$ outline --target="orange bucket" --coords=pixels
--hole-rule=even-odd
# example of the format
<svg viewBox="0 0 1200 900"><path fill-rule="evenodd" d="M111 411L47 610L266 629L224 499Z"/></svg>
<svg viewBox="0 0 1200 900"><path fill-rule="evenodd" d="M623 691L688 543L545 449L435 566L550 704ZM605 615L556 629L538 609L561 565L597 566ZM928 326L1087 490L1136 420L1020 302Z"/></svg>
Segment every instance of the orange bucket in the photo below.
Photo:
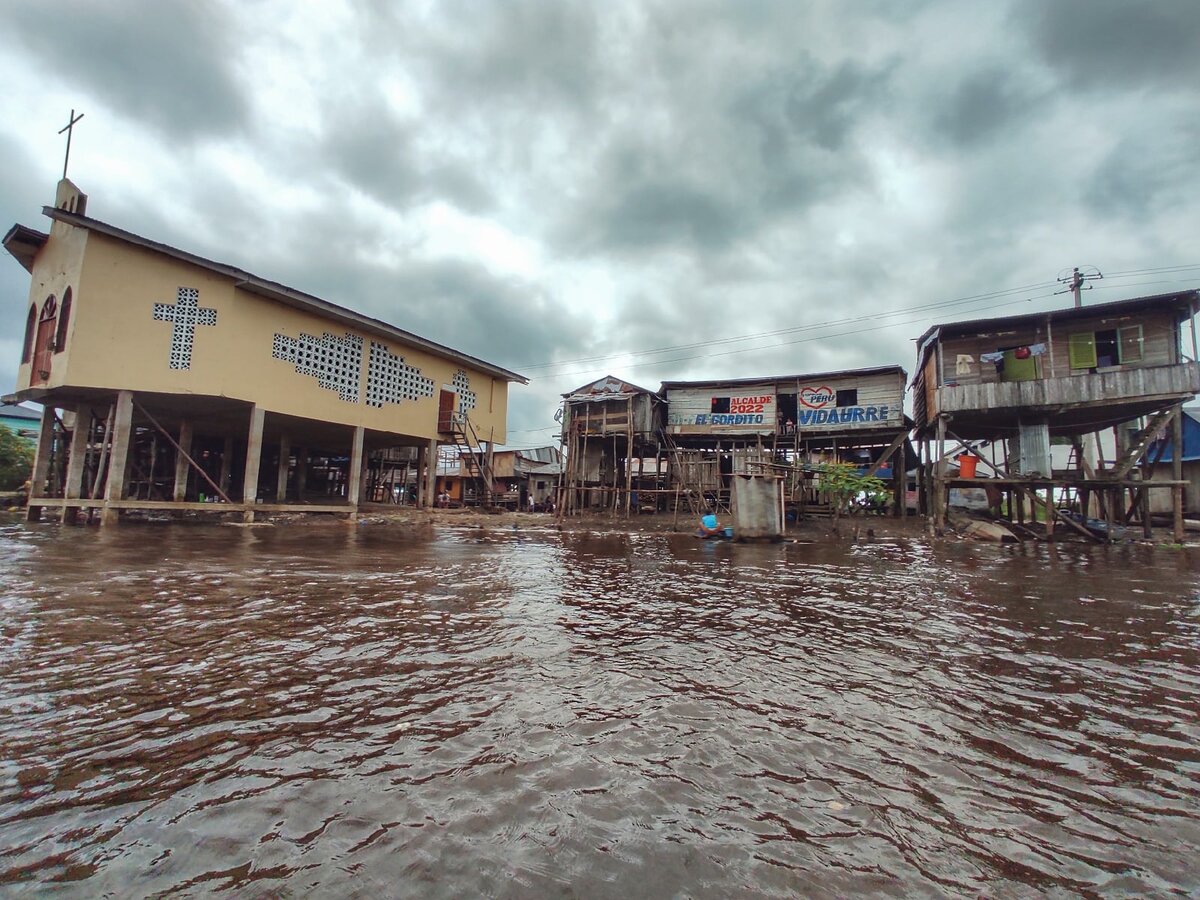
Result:
<svg viewBox="0 0 1200 900"><path fill-rule="evenodd" d="M980 459L979 457L969 454L964 453L958 457L959 469L959 477L966 479L975 478L977 465Z"/></svg>

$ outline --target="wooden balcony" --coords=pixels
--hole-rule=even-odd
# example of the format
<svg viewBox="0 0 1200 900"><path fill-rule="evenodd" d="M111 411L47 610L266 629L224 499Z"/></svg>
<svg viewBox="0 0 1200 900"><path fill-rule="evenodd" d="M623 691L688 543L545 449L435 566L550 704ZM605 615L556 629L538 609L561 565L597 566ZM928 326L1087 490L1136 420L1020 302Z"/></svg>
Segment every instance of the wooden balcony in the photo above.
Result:
<svg viewBox="0 0 1200 900"><path fill-rule="evenodd" d="M1117 370L1019 382L946 385L941 388L940 411L953 421L952 432L961 438L995 439L1009 436L1023 424L1040 421L1047 422L1051 435L1069 435L1095 431L1153 413L1172 403L1188 400L1200 392L1200 363L1190 362L1174 365Z"/></svg>

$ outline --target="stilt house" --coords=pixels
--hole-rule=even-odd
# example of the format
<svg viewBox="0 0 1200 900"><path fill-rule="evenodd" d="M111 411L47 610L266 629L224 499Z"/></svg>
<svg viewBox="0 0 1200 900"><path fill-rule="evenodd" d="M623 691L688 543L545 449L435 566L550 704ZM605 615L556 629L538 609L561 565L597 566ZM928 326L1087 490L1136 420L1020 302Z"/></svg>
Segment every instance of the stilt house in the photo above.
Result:
<svg viewBox="0 0 1200 900"><path fill-rule="evenodd" d="M658 436L663 423L663 402L657 393L611 376L607 376L563 395L562 421L562 440L566 458L563 477L563 496L560 506L567 513L599 508L634 510L635 477L643 476L641 461L660 452Z"/></svg>
<svg viewBox="0 0 1200 900"><path fill-rule="evenodd" d="M1151 488L1176 488L1174 504L1181 528L1181 475L1166 480L1147 478L1145 452L1153 438L1169 423L1178 435L1181 405L1200 391L1200 367L1197 363L1195 321L1200 295L1194 290L1032 314L935 325L918 340L918 367L913 382L914 419L926 453L930 492L927 503L937 529L945 522L947 489L969 483L951 462L965 448L983 452L983 474L993 476L992 486L1009 495L1009 514L1033 516L1084 530L1077 520L1100 514L1108 523L1127 525L1132 518L1149 527L1147 494ZM1118 457L1106 462L1097 456L1095 433L1115 428ZM1055 439L1073 444L1072 465L1055 471L1049 447ZM1190 323L1190 356L1183 351L1184 323ZM1076 517L1058 508L1064 503L1076 505Z"/></svg>
<svg viewBox="0 0 1200 900"><path fill-rule="evenodd" d="M700 505L727 506L732 474L773 471L785 476L788 502L802 509L823 503L819 470L821 461L853 462L866 474L885 473L893 481L895 510L903 515L904 450L911 423L903 411L906 372L899 365L832 372L749 379L663 382L659 391L668 404L664 440L672 465L672 481L698 512Z"/></svg>
<svg viewBox="0 0 1200 900"><path fill-rule="evenodd" d="M14 398L44 404L29 513L57 507L70 519L81 509L99 509L104 522L129 509L236 511L251 519L257 510L352 512L379 493L380 468L367 465L373 451L413 447L420 455L422 502L432 501L438 443L467 444L504 440L509 382L527 381L518 374L308 294L109 225L86 215L86 196L65 179L59 184L55 206L42 209L51 222L48 234L16 224L4 238L4 247L31 275L26 334Z"/></svg>

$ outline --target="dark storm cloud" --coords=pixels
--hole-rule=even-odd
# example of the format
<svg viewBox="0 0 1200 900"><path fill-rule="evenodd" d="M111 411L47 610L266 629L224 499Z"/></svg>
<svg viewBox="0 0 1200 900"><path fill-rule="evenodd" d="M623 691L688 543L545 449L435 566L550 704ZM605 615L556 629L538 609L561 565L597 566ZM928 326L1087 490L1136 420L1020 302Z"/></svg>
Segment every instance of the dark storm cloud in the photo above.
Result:
<svg viewBox="0 0 1200 900"><path fill-rule="evenodd" d="M1037 112L1035 107L1041 100L1033 90L1020 83L1013 73L997 64L970 74L952 86L936 105L932 125L935 133L949 139L953 144L964 147L991 141L1022 125L1024 120Z"/></svg>
<svg viewBox="0 0 1200 900"><path fill-rule="evenodd" d="M82 95L93 96L131 117L177 137L187 138L238 131L245 125L247 110L234 73L240 41L221 6L211 3L79 2L22 2L10 5L4 17L9 38L27 48L41 77L55 77L75 85Z"/></svg>
<svg viewBox="0 0 1200 900"><path fill-rule="evenodd" d="M50 223L41 214L42 205L53 205L53 188L39 180L40 169L16 142L0 133L0 158L5 162L0 168L0 228L0 237L14 224L21 224L39 231L48 232ZM0 394L7 394L14 388L18 369L30 290L30 275L7 251L0 250Z"/></svg>
<svg viewBox="0 0 1200 900"><path fill-rule="evenodd" d="M467 211L480 212L491 207L494 201L489 191L468 163L455 159L450 151L435 152L420 146L422 123L402 122L381 100L347 107L335 106L330 118L323 123L325 134L314 163L327 165L353 185L385 206L396 208L439 197Z"/></svg>
<svg viewBox="0 0 1200 900"><path fill-rule="evenodd" d="M1134 134L1120 141L1107 155L1088 181L1084 198L1091 209L1102 215L1117 216L1144 221L1177 204L1177 190L1195 178L1200 128L1190 123L1186 128L1175 131L1169 136Z"/></svg>
<svg viewBox="0 0 1200 900"><path fill-rule="evenodd" d="M459 111L474 108L491 115L498 106L518 105L533 120L546 113L546 105L571 109L590 106L601 79L598 60L600 35L596 7L588 3L563 3L556 0L517 0L498 5L458 1L437 4L435 18L427 19L412 9L377 3L373 14L361 19L367 42L419 69L435 109L447 104Z"/></svg>
<svg viewBox="0 0 1200 900"><path fill-rule="evenodd" d="M1015 8L1013 21L1026 30L1047 64L1061 73L1074 88L1110 89L1156 88L1192 92L1200 76L1200 4L1192 0L1153 0L1149 2L1128 2L1124 0L1027 0Z"/></svg>

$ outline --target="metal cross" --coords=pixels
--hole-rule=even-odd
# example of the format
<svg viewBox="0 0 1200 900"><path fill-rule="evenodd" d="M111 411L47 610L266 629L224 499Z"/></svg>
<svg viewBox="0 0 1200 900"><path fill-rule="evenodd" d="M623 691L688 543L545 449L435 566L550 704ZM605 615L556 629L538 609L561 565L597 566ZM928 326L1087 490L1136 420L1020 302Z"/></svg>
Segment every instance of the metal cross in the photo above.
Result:
<svg viewBox="0 0 1200 900"><path fill-rule="evenodd" d="M63 179L67 178L67 172L73 127L76 123L82 119L84 114L75 115L74 109L72 109L69 122L57 133L61 135L65 131L67 135L66 153L64 159Z"/></svg>
<svg viewBox="0 0 1200 900"><path fill-rule="evenodd" d="M212 308L202 308L198 307L199 291L195 288L180 287L177 292L177 301L175 305L163 303L155 303L153 307L153 319L160 321L168 321L174 324L168 368L182 370L190 369L195 329L197 325L215 326L217 322L217 310Z"/></svg>

